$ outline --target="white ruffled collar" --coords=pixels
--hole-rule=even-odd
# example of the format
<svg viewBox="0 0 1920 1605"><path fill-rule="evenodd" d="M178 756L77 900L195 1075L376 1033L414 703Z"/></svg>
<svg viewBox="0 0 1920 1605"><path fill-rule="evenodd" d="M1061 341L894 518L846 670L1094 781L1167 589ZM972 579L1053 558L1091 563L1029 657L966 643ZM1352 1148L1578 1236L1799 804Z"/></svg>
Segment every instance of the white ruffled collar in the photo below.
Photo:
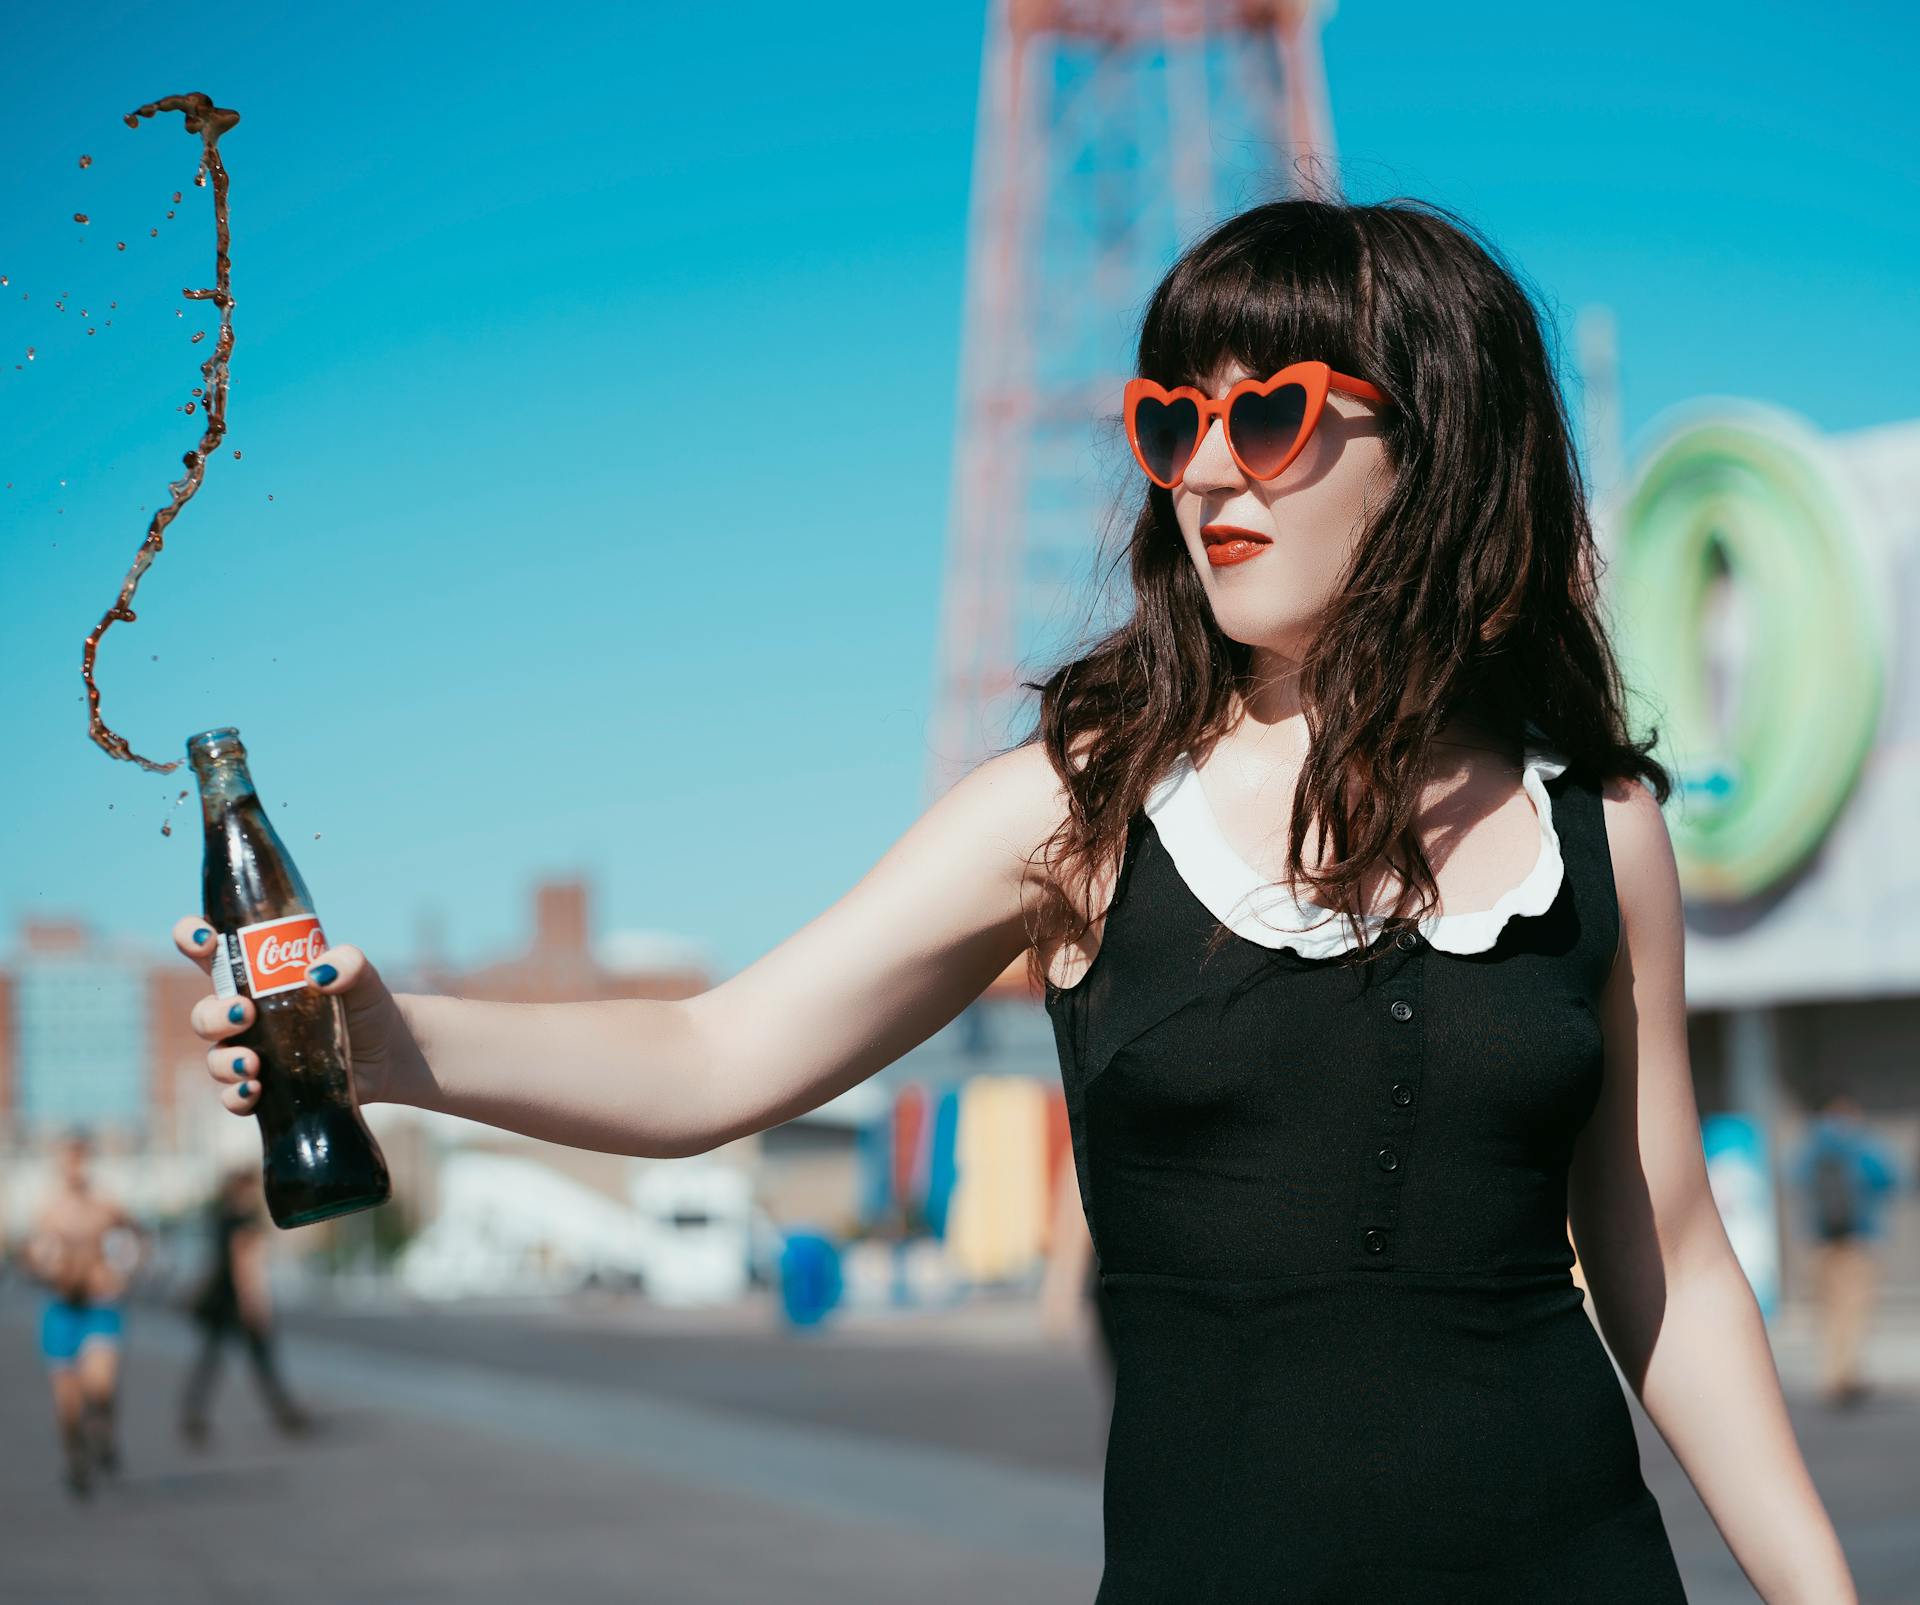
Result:
<svg viewBox="0 0 1920 1605"><path fill-rule="evenodd" d="M1221 833L1189 754L1182 753L1149 794L1144 808L1183 881L1206 908L1236 934L1269 948L1287 948L1308 959L1335 956L1353 947L1346 920L1318 903L1294 897L1282 884L1267 881L1236 852ZM1534 804L1540 831L1540 847L1531 871L1489 909L1427 916L1418 923L1421 934L1433 948L1461 955L1490 950L1511 918L1544 914L1557 896L1565 872L1546 782L1568 766L1531 727L1523 760L1522 787ZM1370 941L1385 919L1371 913L1363 921Z"/></svg>

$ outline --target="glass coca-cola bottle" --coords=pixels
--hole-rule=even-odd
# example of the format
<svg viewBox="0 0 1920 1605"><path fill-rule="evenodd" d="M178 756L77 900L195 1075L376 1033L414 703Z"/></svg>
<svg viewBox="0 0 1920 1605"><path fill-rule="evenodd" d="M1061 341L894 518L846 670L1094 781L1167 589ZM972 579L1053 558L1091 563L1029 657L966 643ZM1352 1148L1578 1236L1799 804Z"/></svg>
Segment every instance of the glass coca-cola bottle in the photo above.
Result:
<svg viewBox="0 0 1920 1605"><path fill-rule="evenodd" d="M262 1144L265 1197L274 1223L284 1229L379 1205L391 1196L388 1167L355 1101L343 1003L309 985L305 972L327 945L304 882L256 794L237 729L219 728L190 737L186 751L199 783L204 825L203 911L217 934L212 976L219 996L250 996L256 1007L255 1023L226 1042L254 1050L262 1065L256 1114Z"/></svg>

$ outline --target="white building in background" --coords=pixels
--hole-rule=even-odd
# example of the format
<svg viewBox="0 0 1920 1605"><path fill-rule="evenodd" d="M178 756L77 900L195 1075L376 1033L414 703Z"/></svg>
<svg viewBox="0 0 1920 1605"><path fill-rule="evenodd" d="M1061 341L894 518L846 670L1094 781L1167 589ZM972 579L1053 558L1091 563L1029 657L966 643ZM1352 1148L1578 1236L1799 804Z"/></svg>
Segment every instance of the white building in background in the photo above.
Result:
<svg viewBox="0 0 1920 1605"><path fill-rule="evenodd" d="M394 1269L403 1288L416 1296L433 1299L566 1292L586 1285L639 1286L653 1302L677 1307L730 1302L746 1291L754 1246L751 1183L740 1168L696 1159L635 1163L629 1200L616 1199L543 1163L535 1156L455 1149L441 1155L437 1178L438 1205L432 1220L403 1250Z"/></svg>
<svg viewBox="0 0 1920 1605"><path fill-rule="evenodd" d="M35 1144L62 1130L80 1126L134 1141L146 1134L150 1103L148 981L149 957L128 944L97 940L76 922L28 922L4 965L11 981L11 1116L23 1141Z"/></svg>

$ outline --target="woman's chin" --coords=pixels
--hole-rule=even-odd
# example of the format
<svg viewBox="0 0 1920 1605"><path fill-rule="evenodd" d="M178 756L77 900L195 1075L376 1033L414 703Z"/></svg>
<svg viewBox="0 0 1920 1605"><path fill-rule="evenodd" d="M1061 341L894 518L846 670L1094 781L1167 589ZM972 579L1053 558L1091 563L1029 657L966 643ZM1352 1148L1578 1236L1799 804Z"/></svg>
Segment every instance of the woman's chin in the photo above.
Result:
<svg viewBox="0 0 1920 1605"><path fill-rule="evenodd" d="M1246 607L1216 607L1215 621L1224 636L1240 645L1270 653L1287 660L1299 660L1314 634L1310 623L1287 615L1276 616L1271 613L1256 614Z"/></svg>

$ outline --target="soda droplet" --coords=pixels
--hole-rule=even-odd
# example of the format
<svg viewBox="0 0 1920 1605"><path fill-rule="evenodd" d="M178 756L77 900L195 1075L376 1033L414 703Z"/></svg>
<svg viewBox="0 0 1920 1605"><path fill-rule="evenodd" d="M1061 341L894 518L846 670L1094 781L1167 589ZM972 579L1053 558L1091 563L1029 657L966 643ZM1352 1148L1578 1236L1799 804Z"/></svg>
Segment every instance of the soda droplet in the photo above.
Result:
<svg viewBox="0 0 1920 1605"><path fill-rule="evenodd" d="M0 287L4 287L8 285L9 281L8 277L4 275L0 275Z"/></svg>
<svg viewBox="0 0 1920 1605"><path fill-rule="evenodd" d="M93 336L97 331L92 327L89 327L87 333L89 337Z"/></svg>
<svg viewBox="0 0 1920 1605"><path fill-rule="evenodd" d="M166 213L166 218L170 220L175 217L175 212L170 209Z"/></svg>
<svg viewBox="0 0 1920 1605"><path fill-rule="evenodd" d="M205 338L205 331L197 331L192 335L190 343L198 343Z"/></svg>
<svg viewBox="0 0 1920 1605"><path fill-rule="evenodd" d="M173 192L172 199L176 206L182 199L182 192Z"/></svg>
<svg viewBox="0 0 1920 1605"><path fill-rule="evenodd" d="M273 494L269 493L267 496L267 500L271 502L275 499Z"/></svg>
<svg viewBox="0 0 1920 1605"><path fill-rule="evenodd" d="M181 318L185 315L182 310L176 309L176 318Z"/></svg>
<svg viewBox="0 0 1920 1605"><path fill-rule="evenodd" d="M315 833L314 840L317 841L322 839L321 833Z"/></svg>
<svg viewBox="0 0 1920 1605"><path fill-rule="evenodd" d="M196 403L191 400L184 405L184 412L188 414L193 414L196 409Z"/></svg>
<svg viewBox="0 0 1920 1605"><path fill-rule="evenodd" d="M122 251L126 249L125 241L117 241L116 246L117 250Z"/></svg>
<svg viewBox="0 0 1920 1605"><path fill-rule="evenodd" d="M171 820L167 820L162 823L161 834L165 837L170 837L172 831Z"/></svg>
<svg viewBox="0 0 1920 1605"><path fill-rule="evenodd" d="M157 238L158 232L157 226L154 228L150 229L150 237Z"/></svg>
<svg viewBox="0 0 1920 1605"><path fill-rule="evenodd" d="M88 154L81 154L78 160L79 167L84 170L90 167L92 163L92 157Z"/></svg>
<svg viewBox="0 0 1920 1605"><path fill-rule="evenodd" d="M88 214L77 212L73 216L73 220L79 224L85 225L89 223L89 219Z"/></svg>
<svg viewBox="0 0 1920 1605"><path fill-rule="evenodd" d="M27 348L26 357L29 362L34 361L36 356L35 349L31 346Z"/></svg>
<svg viewBox="0 0 1920 1605"><path fill-rule="evenodd" d="M202 387L197 386L192 387L191 394L195 396L200 396L204 393Z"/></svg>
<svg viewBox="0 0 1920 1605"><path fill-rule="evenodd" d="M110 302L110 310L117 309L117 302Z"/></svg>
<svg viewBox="0 0 1920 1605"><path fill-rule="evenodd" d="M233 456L236 460L240 460L242 456L242 451L236 448L233 452Z"/></svg>
<svg viewBox="0 0 1920 1605"><path fill-rule="evenodd" d="M196 187L204 187L206 183L206 174L203 168L195 174L194 183Z"/></svg>

